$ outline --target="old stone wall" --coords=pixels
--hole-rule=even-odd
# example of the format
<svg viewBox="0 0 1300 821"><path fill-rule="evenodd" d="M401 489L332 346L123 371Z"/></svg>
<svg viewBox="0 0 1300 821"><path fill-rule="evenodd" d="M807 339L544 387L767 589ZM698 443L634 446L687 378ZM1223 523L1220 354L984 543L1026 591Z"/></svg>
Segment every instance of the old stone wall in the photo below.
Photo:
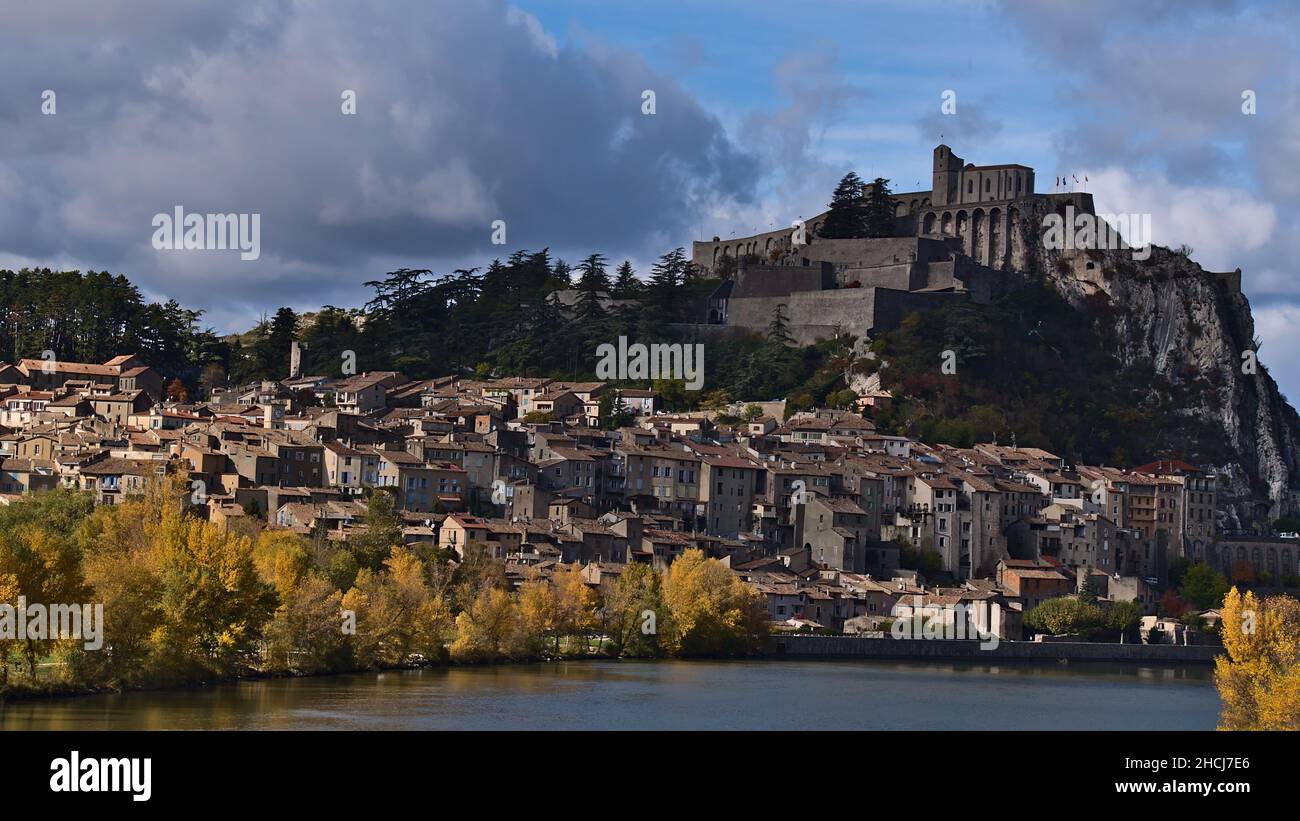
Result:
<svg viewBox="0 0 1300 821"><path fill-rule="evenodd" d="M823 290L834 286L834 272L828 264L814 263L807 266L788 266L746 265L737 271L731 297L732 304L738 298L769 297L782 297L797 292Z"/></svg>
<svg viewBox="0 0 1300 821"><path fill-rule="evenodd" d="M769 652L778 657L806 657L880 659L907 658L984 661L1101 661L1114 662L1212 664L1215 657L1223 653L1222 647L1202 645L1198 646L1067 642L1000 641L995 648L982 649L979 641L876 638L841 636L792 635L772 637Z"/></svg>

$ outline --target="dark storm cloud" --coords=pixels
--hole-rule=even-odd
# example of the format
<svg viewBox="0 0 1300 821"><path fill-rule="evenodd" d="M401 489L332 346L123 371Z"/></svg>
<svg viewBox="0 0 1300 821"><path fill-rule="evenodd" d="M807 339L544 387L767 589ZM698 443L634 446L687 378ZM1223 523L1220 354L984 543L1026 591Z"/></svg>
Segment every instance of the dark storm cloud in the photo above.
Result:
<svg viewBox="0 0 1300 821"><path fill-rule="evenodd" d="M6 14L7 47L0 54L0 145L0 262L68 260L129 275L151 292L213 309L216 318L247 305L354 303L363 295L358 284L396 265L482 261L520 247L570 247L646 256L660 252L667 237L678 243L703 208L751 202L757 162L730 142L718 121L669 78L656 74L637 56L603 46L558 47L532 18L498 1L348 4L252 3L37 5ZM152 218L180 204L188 212L261 213L261 259L242 263L234 253L155 251L150 245ZM342 90L356 90L357 116L340 113ZM490 245L490 224L506 221L507 246ZM57 92L57 115L40 114L43 89ZM656 93L656 114L642 115L642 91Z"/></svg>

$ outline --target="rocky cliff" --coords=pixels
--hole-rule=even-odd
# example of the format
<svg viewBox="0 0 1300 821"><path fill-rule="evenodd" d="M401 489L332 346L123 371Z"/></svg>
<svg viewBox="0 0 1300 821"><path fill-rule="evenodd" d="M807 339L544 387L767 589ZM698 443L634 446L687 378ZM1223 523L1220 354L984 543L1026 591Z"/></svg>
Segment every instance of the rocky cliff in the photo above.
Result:
<svg viewBox="0 0 1300 821"><path fill-rule="evenodd" d="M1220 432L1214 467L1222 477L1220 496L1224 530L1250 529L1276 517L1300 511L1300 419L1262 363L1256 363L1257 342L1249 302L1240 290L1240 272L1217 273L1204 270L1185 253L1154 246L1144 261L1132 249L1059 251L1044 247L1039 229L1042 214L1022 221L1024 257L1017 264L1027 275L1044 277L1076 308L1090 312L1124 365L1147 364L1172 383L1182 386L1191 400L1170 411L1169 426L1189 425ZM1275 350L1271 356L1289 356L1289 351Z"/></svg>

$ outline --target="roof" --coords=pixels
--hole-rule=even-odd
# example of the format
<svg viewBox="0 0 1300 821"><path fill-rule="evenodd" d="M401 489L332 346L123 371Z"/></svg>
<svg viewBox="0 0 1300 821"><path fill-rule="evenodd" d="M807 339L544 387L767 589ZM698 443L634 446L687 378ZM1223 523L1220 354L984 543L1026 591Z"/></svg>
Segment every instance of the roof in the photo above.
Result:
<svg viewBox="0 0 1300 821"><path fill-rule="evenodd" d="M109 376L114 377L119 376L120 366L108 364L102 365L39 359L21 359L18 365L19 369L30 374L34 371L51 371L57 373L72 373L99 376Z"/></svg>

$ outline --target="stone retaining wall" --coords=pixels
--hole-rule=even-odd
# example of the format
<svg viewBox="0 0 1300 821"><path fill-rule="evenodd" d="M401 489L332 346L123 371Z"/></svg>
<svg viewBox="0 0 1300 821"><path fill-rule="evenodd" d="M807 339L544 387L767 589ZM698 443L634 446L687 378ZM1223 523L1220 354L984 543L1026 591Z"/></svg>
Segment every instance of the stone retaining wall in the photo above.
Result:
<svg viewBox="0 0 1300 821"><path fill-rule="evenodd" d="M1044 643L1002 641L993 649L981 649L979 641L872 638L837 636L798 635L794 636L773 636L768 653L774 657L860 658L867 659L909 658L940 659L1052 661L1058 660L1210 664L1224 650L1217 646L1195 646L1061 642Z"/></svg>

